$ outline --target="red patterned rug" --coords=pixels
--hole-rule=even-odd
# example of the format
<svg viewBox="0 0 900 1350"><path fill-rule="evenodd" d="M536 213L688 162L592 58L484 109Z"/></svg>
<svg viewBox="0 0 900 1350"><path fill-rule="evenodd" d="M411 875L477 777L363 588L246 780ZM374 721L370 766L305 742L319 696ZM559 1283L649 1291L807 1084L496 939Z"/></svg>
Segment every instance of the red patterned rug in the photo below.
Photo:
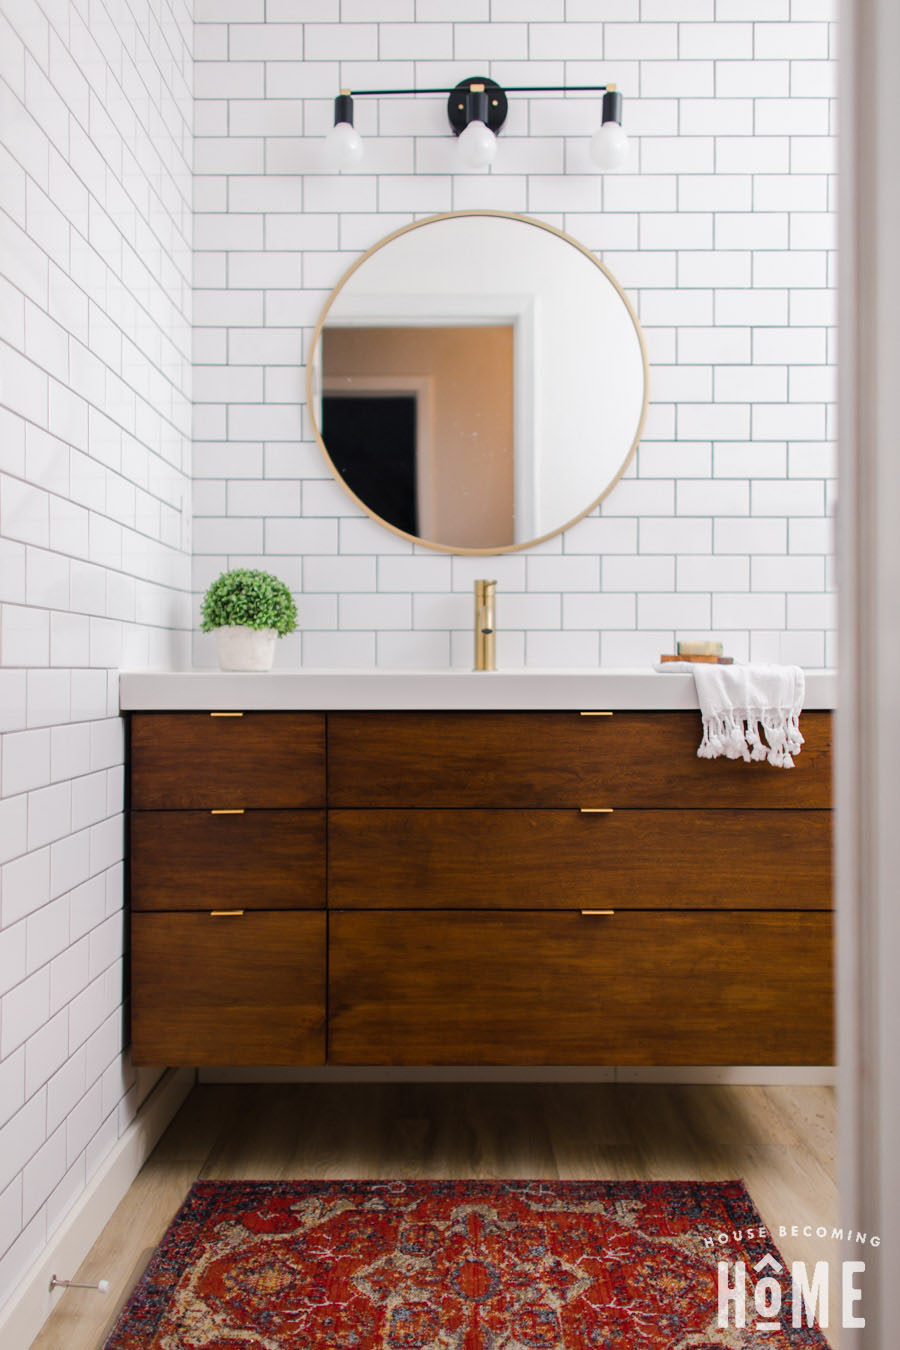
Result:
<svg viewBox="0 0 900 1350"><path fill-rule="evenodd" d="M771 1276L774 1263L783 1264L741 1182L375 1181L203 1182L194 1185L109 1338L105 1350L422 1350L703 1350L828 1346L817 1327L791 1328L790 1273L777 1277L783 1294L769 1289L767 1309L780 1302L774 1329L761 1329L752 1284L747 1287L745 1328L717 1327L717 1262L744 1260L749 1281ZM771 1259L758 1277L751 1268L766 1256Z"/></svg>

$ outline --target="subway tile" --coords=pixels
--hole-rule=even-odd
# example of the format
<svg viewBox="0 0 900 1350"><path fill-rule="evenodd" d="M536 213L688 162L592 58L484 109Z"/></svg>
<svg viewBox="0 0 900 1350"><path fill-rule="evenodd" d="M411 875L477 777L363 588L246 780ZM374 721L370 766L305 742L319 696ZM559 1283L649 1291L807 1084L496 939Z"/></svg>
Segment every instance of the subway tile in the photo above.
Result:
<svg viewBox="0 0 900 1350"><path fill-rule="evenodd" d="M303 58L303 44L304 26L300 23L280 23L268 18L265 22L255 23L238 22L229 24L229 49L239 55L240 62L299 60Z"/></svg>
<svg viewBox="0 0 900 1350"><path fill-rule="evenodd" d="M641 592L651 590L675 590L675 565L673 556L651 556L638 554L629 556L607 556L602 559L602 588L604 592Z"/></svg>
<svg viewBox="0 0 900 1350"><path fill-rule="evenodd" d="M726 210L718 213L715 218L715 236L716 246L723 249L785 249L788 245L789 215L785 212L754 213L748 210L733 212Z"/></svg>
<svg viewBox="0 0 900 1350"><path fill-rule="evenodd" d="M450 662L450 632L415 631L410 632L379 631L376 635L376 661L378 665L390 668L430 669L445 670Z"/></svg>
<svg viewBox="0 0 900 1350"><path fill-rule="evenodd" d="M734 365L715 370L715 401L720 402L769 402L786 400L788 390L787 369L782 366L742 366Z"/></svg>
<svg viewBox="0 0 900 1350"><path fill-rule="evenodd" d="M454 27L454 55L457 60L476 59L480 61L511 60L525 59L529 55L528 44L528 25L520 22L506 23L479 23L455 22Z"/></svg>
<svg viewBox="0 0 900 1350"><path fill-rule="evenodd" d="M749 212L752 194L752 180L747 173L682 175L679 181L679 207L686 211ZM716 244L721 247L736 247L720 236L722 216L718 215L715 220Z"/></svg>
<svg viewBox="0 0 900 1350"><path fill-rule="evenodd" d="M50 967L46 966L33 973L3 996L2 1005L2 1030L0 1034L0 1054L4 1058L24 1042L47 1021L50 1013ZM0 1153L7 1167L12 1166L14 1162L3 1139L9 1126L0 1135Z"/></svg>
<svg viewBox="0 0 900 1350"><path fill-rule="evenodd" d="M752 418L754 439L771 440L806 439L821 440L825 434L825 410L823 406L810 404L754 404Z"/></svg>
<svg viewBox="0 0 900 1350"><path fill-rule="evenodd" d="M645 592L637 597L638 629L661 629L667 627L675 629L708 629L710 625L710 597L703 594L682 594Z"/></svg>
<svg viewBox="0 0 900 1350"><path fill-rule="evenodd" d="M609 23L604 25L606 44L604 56L607 60L635 58L647 63L673 60L678 54L678 30L676 24L660 22L641 22L637 23Z"/></svg>
<svg viewBox="0 0 900 1350"><path fill-rule="evenodd" d="M822 174L778 174L758 173L754 181L754 208L761 211L776 210L823 212L827 209L827 176Z"/></svg>
<svg viewBox="0 0 900 1350"><path fill-rule="evenodd" d="M731 89L727 84L720 90L716 89L715 64L707 61L669 60L646 60L639 51L638 57L641 61L640 93L642 97L689 97L693 98L712 97L716 92L726 95L734 95L743 92L754 92Z"/></svg>
<svg viewBox="0 0 900 1350"><path fill-rule="evenodd" d="M734 479L718 481L688 481L679 483L677 491L677 511L680 516L745 516L749 514L750 486L748 482Z"/></svg>
<svg viewBox="0 0 900 1350"><path fill-rule="evenodd" d="M676 579L679 592L749 591L750 559L742 555L726 556L716 554L696 555L690 553L676 557Z"/></svg>
<svg viewBox="0 0 900 1350"><path fill-rule="evenodd" d="M566 629L596 629L605 631L611 629L633 630L636 625L636 595L627 593L601 593L567 594L562 597L562 626ZM541 626L531 621L526 625L529 629ZM560 626L557 624L547 624L547 627Z"/></svg>
<svg viewBox="0 0 900 1350"><path fill-rule="evenodd" d="M713 628L784 628L786 621L786 597L782 594L766 594L760 593L734 594L721 593L713 595Z"/></svg>
<svg viewBox="0 0 900 1350"><path fill-rule="evenodd" d="M820 60L828 56L828 31L826 23L771 23L761 22L754 25L755 55L758 59L775 58L797 60Z"/></svg>
<svg viewBox="0 0 900 1350"><path fill-rule="evenodd" d="M757 477L771 478L786 477L786 447L784 443L750 442L724 442L713 446L713 473L716 478L736 477L750 479Z"/></svg>
<svg viewBox="0 0 900 1350"><path fill-rule="evenodd" d="M6 796L0 800L0 863L4 863L23 854L27 846L27 795L25 793L15 796ZM8 682L0 681L6 692L9 688Z"/></svg>
<svg viewBox="0 0 900 1350"><path fill-rule="evenodd" d="M638 473L641 478L653 477L670 478L709 478L711 473L711 450L708 442L667 441L657 442L642 439L638 452ZM682 371L687 372L689 367L678 367ZM699 368L706 378L706 368Z"/></svg>
<svg viewBox="0 0 900 1350"><path fill-rule="evenodd" d="M643 137L641 144L641 167L650 173L709 173L713 171L715 142L712 136L672 136L668 137Z"/></svg>
<svg viewBox="0 0 900 1350"><path fill-rule="evenodd" d="M691 551L700 554L710 551L712 544L712 525L709 519L690 520L670 516L657 518L644 516L639 523L639 546L641 555L668 554ZM699 492L710 485L703 483L689 485ZM701 516L709 515L709 508L705 507L696 514ZM679 484L679 497L686 484Z"/></svg>
<svg viewBox="0 0 900 1350"><path fill-rule="evenodd" d="M713 239L713 216L709 213L676 212L662 213L647 211L641 214L639 227L642 249L670 249L711 248Z"/></svg>
<svg viewBox="0 0 900 1350"><path fill-rule="evenodd" d="M805 287L820 288L828 284L826 251L806 251L794 250L763 252L754 255L753 273L755 286L763 287Z"/></svg>
<svg viewBox="0 0 900 1350"><path fill-rule="evenodd" d="M580 60L611 58L628 54L623 52L604 51L604 32L608 36L613 33L616 25L599 22L577 22L567 15L567 21L563 23L551 23L531 22L528 29L530 55L545 60L568 60L576 58Z"/></svg>
<svg viewBox="0 0 900 1350"><path fill-rule="evenodd" d="M311 667L356 668L371 669L375 664L375 633L351 632L326 632L304 631L302 635L302 647L303 665Z"/></svg>
<svg viewBox="0 0 900 1350"><path fill-rule="evenodd" d="M312 22L305 25L305 58L310 61L329 60L349 61L354 60L375 60L378 56L378 25L371 23L329 23L321 24Z"/></svg>
<svg viewBox="0 0 900 1350"><path fill-rule="evenodd" d="M790 83L790 65L788 61L775 59L765 60L757 59L752 61L720 60L715 63L715 91L718 96L745 97L781 97L788 94Z"/></svg>
<svg viewBox="0 0 900 1350"><path fill-rule="evenodd" d="M696 362L713 365L734 364L743 365L750 362L751 334L748 328L723 326L719 327L684 327L679 330L678 339L679 359L683 362Z"/></svg>
<svg viewBox="0 0 900 1350"><path fill-rule="evenodd" d="M760 55L759 51L754 52L754 29L751 23L693 22L680 24L679 56L691 59L749 58Z"/></svg>
<svg viewBox="0 0 900 1350"><path fill-rule="evenodd" d="M679 285L687 287L726 287L749 286L751 275L751 254L747 251L727 250L705 251L684 250L680 255L678 270Z"/></svg>
<svg viewBox="0 0 900 1350"><path fill-rule="evenodd" d="M791 94L796 99L833 99L838 91L838 78L837 61L791 61Z"/></svg>
<svg viewBox="0 0 900 1350"><path fill-rule="evenodd" d="M696 98L684 97L679 100L679 127L682 132L689 135L744 136L751 134L754 128L754 104L751 98L736 98L724 96L719 98Z"/></svg>
<svg viewBox="0 0 900 1350"><path fill-rule="evenodd" d="M824 483L801 480L781 481L756 480L751 485L752 514L759 516L823 516L825 512Z"/></svg>
<svg viewBox="0 0 900 1350"><path fill-rule="evenodd" d="M738 404L684 404L679 409L679 432L693 439L731 439L746 440L750 431L750 407Z"/></svg>
<svg viewBox="0 0 900 1350"><path fill-rule="evenodd" d="M594 591L599 585L599 559L582 555L545 556L530 556L526 562L527 587L529 591Z"/></svg>
<svg viewBox="0 0 900 1350"><path fill-rule="evenodd" d="M445 591L449 589L451 576L451 559L446 556L434 556L416 555L407 557L401 556L385 556L378 559L377 568L377 589L382 592ZM374 572L375 565L373 558L370 563Z"/></svg>
<svg viewBox="0 0 900 1350"><path fill-rule="evenodd" d="M751 560L751 590L773 592L781 589L792 592L823 592L825 587L825 561L823 557L801 556L783 557L759 557Z"/></svg>
<svg viewBox="0 0 900 1350"><path fill-rule="evenodd" d="M777 289L732 290L726 288L715 291L715 318L718 325L753 325L788 324L788 292L785 288Z"/></svg>

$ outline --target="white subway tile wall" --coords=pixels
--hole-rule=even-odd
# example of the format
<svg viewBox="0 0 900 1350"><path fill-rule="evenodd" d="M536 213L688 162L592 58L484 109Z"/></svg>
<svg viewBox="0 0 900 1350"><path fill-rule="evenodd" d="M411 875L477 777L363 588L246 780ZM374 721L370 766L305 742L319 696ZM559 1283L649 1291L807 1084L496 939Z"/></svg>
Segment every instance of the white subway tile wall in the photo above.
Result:
<svg viewBox="0 0 900 1350"><path fill-rule="evenodd" d="M2 7L0 40L0 665L0 970L0 1303L16 1285L129 1122L156 1075L133 1070L124 1047L127 1022L123 1005L123 724L118 716L118 667L183 665L190 661L192 15L183 0L116 0L103 6L18 0Z"/></svg>
<svg viewBox="0 0 900 1350"><path fill-rule="evenodd" d="M828 408L833 399L835 82L833 0L539 0L466 0L452 8L418 0L229 0L227 5L196 6L195 309L195 587L238 560L274 570L296 587L302 635L279 646L278 662L323 665L471 666L470 615L458 596L477 575L497 575L501 662L542 665L645 663L683 637L720 636L734 655L823 665L833 657L828 482L835 473ZM476 207L520 211L552 222L593 248L626 287L644 327L651 359L651 408L644 442L628 475L596 512L559 537L519 558L451 559L405 542L367 519L329 479L303 407L303 364L318 311L343 271L384 234L427 213ZM587 171L585 148L600 107L596 95L514 95L494 167L482 173L458 172L441 98L357 100L357 125L369 139L363 164L343 174L323 173L319 142L331 123L332 99L342 86L442 85L478 72L508 84L618 82L634 147L626 171L604 176ZM34 545L47 523L39 496L16 507ZM211 641L197 634L194 664L215 664ZM16 640L40 647L48 636L25 631Z"/></svg>

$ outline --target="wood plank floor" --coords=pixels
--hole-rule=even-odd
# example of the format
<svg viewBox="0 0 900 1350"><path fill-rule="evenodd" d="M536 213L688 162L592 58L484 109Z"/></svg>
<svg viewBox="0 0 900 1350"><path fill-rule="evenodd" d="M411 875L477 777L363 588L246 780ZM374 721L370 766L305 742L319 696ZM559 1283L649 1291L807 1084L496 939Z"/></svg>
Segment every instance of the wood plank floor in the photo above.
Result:
<svg viewBox="0 0 900 1350"><path fill-rule="evenodd" d="M100 1350L122 1305L193 1181L198 1178L409 1177L611 1179L743 1179L764 1221L772 1227L784 1258L811 1262L836 1256L835 1243L777 1236L778 1225L832 1225L836 1221L834 1092L824 1087L703 1086L628 1084L334 1084L199 1086L192 1092L77 1274L78 1280L110 1279L109 1296L73 1290L65 1292L31 1350ZM838 1332L829 1332L830 1345L839 1346Z"/></svg>

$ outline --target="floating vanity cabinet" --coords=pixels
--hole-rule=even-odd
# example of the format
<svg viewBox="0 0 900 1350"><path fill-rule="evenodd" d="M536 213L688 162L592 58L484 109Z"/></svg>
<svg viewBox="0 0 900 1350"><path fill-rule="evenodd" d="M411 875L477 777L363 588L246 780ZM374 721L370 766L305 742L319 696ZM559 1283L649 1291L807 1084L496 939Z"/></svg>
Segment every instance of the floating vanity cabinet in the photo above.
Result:
<svg viewBox="0 0 900 1350"><path fill-rule="evenodd" d="M321 713L140 713L131 717L130 887L133 1056L137 1064L198 1065L316 1064L324 1062L326 977L325 850L325 719Z"/></svg>
<svg viewBox="0 0 900 1350"><path fill-rule="evenodd" d="M804 748L790 772L755 763L697 760L700 722L697 712L386 711L131 714L132 1013L135 1062L168 1064L505 1065L831 1064L833 1056L832 1005L831 718L827 712L803 713Z"/></svg>

